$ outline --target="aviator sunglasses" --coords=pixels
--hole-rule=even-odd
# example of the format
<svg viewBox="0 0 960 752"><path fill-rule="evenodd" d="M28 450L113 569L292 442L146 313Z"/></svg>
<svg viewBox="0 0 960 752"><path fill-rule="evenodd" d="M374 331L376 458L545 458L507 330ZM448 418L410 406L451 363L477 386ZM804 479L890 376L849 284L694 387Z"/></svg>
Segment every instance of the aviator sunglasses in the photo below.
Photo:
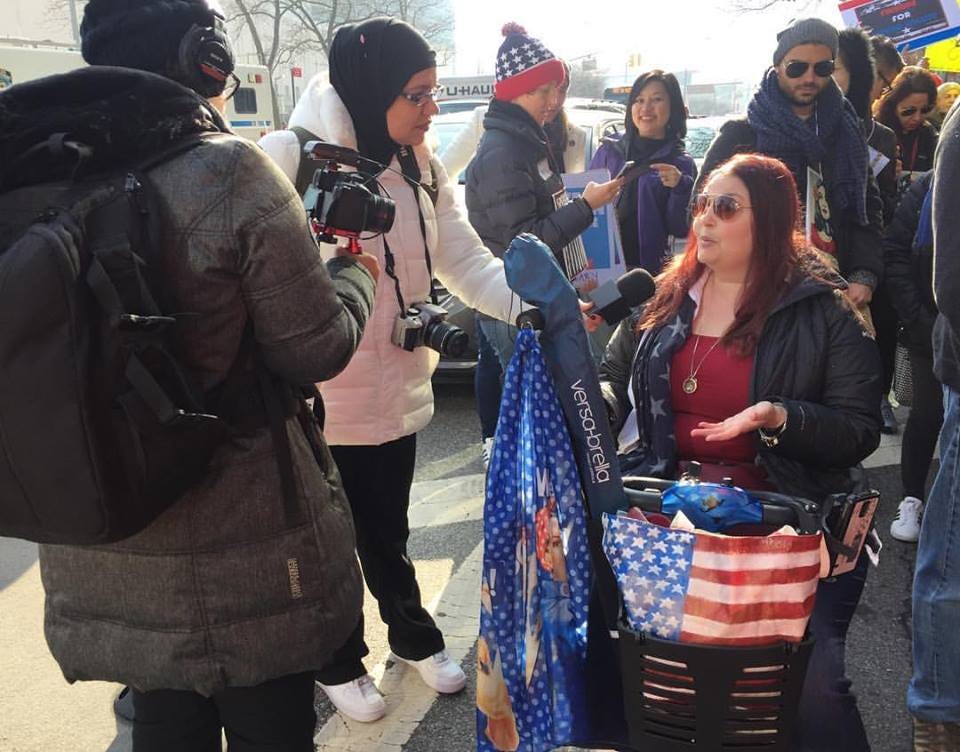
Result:
<svg viewBox="0 0 960 752"><path fill-rule="evenodd" d="M897 112L900 117L910 117L916 114L918 112L918 107L911 106ZM928 104L919 109L920 112L925 116L931 113L934 109L934 105Z"/></svg>
<svg viewBox="0 0 960 752"><path fill-rule="evenodd" d="M799 78L805 74L810 66L812 65L815 74L821 78L826 78L833 74L835 68L835 64L834 60L822 60L812 64L805 61L798 61L794 60L786 64L784 71L787 77L794 79Z"/></svg>
<svg viewBox="0 0 960 752"><path fill-rule="evenodd" d="M748 205L743 205L734 196L723 194L713 196L702 193L693 197L691 211L694 217L700 216L706 212L707 208L712 206L713 213L720 220L727 221L732 219L741 209L752 208Z"/></svg>

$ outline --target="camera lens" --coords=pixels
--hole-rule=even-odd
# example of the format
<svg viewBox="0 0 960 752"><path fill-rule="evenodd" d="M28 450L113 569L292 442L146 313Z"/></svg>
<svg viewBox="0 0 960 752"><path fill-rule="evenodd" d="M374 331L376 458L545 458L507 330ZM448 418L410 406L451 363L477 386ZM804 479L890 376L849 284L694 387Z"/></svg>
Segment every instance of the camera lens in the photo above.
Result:
<svg viewBox="0 0 960 752"><path fill-rule="evenodd" d="M466 352L468 345L468 335L462 328L442 321L435 321L428 324L424 331L424 343L441 354L450 357L459 357Z"/></svg>
<svg viewBox="0 0 960 752"><path fill-rule="evenodd" d="M390 230L394 222L396 208L395 203L391 199L375 195L371 193L367 200L367 211L364 231L375 233L385 233Z"/></svg>

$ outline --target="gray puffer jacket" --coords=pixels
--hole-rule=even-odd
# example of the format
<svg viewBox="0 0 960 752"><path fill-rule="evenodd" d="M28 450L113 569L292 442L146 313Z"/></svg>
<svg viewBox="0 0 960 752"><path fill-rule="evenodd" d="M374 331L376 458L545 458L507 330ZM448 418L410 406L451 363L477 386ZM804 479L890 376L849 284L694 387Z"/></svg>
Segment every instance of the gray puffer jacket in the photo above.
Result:
<svg viewBox="0 0 960 752"><path fill-rule="evenodd" d="M563 183L550 161L544 131L518 104L493 99L483 121L485 131L475 156L466 171L466 201L469 221L489 249L501 257L515 236L525 232L535 234L557 255L592 224L594 215L586 200L579 198L557 209L555 197L563 192Z"/></svg>
<svg viewBox="0 0 960 752"><path fill-rule="evenodd" d="M46 596L46 637L67 680L104 680L128 684L140 690L175 689L210 694L227 687L251 686L281 676L320 668L354 628L360 616L363 589L355 556L352 522L338 473L324 444L318 462L299 424L292 418L286 422L304 522L290 529L286 525L277 463L268 427L251 429L219 448L205 479L140 533L116 544L96 547L40 546L40 565ZM327 380L344 368L354 352L372 306L373 281L363 267L348 258L324 264L307 228L301 202L289 182L252 143L224 134L151 172L163 214L166 297L178 310L197 314L184 318L185 361L206 390L222 383L250 330L267 369L292 384ZM92 68L11 88L0 97L0 164L30 143L55 132L71 132L94 146L99 168L129 164L191 132L226 130L219 117L191 92L168 80L135 71ZM37 183L63 176L40 173L28 177Z"/></svg>

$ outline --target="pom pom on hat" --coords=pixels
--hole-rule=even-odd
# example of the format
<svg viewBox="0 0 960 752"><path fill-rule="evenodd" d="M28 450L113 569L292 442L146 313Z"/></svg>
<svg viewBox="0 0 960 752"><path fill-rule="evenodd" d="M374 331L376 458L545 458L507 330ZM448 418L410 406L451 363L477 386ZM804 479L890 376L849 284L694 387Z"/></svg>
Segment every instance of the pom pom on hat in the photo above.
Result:
<svg viewBox="0 0 960 752"><path fill-rule="evenodd" d="M494 91L496 99L508 101L531 92L547 83L554 82L561 86L567 77L563 63L538 40L529 36L522 25L510 21L501 28L505 39L498 50Z"/></svg>

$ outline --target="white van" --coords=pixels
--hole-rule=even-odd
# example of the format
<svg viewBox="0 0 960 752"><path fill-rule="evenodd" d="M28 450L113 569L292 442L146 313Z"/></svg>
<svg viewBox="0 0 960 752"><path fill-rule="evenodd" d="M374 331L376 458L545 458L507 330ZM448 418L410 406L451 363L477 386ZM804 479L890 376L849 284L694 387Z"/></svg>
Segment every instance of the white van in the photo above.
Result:
<svg viewBox="0 0 960 752"><path fill-rule="evenodd" d="M50 44L0 40L0 91L15 84L55 74L68 72L86 65L78 51L69 47ZM236 93L227 104L225 117L232 130L238 135L255 142L276 127L273 121L273 104L270 90L267 67L262 66L238 65L235 72L241 83Z"/></svg>

